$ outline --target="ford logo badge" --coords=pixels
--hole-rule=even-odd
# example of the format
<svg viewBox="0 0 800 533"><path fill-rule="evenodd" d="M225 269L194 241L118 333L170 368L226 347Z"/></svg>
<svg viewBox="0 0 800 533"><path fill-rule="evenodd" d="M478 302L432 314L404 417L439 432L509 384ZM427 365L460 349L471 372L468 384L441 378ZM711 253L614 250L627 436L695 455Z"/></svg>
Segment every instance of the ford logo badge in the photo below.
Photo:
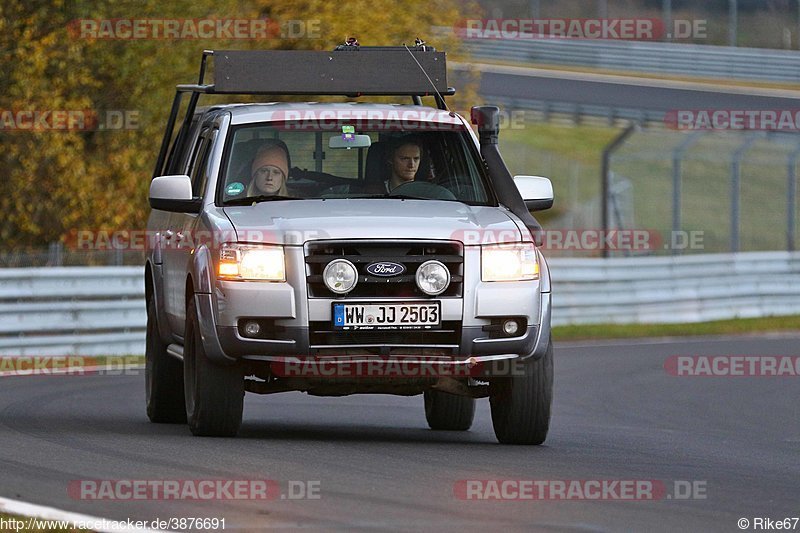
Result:
<svg viewBox="0 0 800 533"><path fill-rule="evenodd" d="M378 262L369 264L366 268L366 271L370 274L381 277L390 277L402 274L405 270L404 265L393 262Z"/></svg>

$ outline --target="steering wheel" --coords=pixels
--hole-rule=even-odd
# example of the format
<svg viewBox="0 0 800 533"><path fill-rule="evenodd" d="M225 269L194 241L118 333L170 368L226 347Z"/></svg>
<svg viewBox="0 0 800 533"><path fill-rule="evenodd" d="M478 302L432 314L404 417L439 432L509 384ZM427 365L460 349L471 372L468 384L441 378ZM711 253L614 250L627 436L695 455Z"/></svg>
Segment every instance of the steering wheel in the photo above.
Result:
<svg viewBox="0 0 800 533"><path fill-rule="evenodd" d="M437 200L456 200L456 196L451 191L444 187L430 182L422 181L412 181L403 184L393 189L390 194L397 194Z"/></svg>

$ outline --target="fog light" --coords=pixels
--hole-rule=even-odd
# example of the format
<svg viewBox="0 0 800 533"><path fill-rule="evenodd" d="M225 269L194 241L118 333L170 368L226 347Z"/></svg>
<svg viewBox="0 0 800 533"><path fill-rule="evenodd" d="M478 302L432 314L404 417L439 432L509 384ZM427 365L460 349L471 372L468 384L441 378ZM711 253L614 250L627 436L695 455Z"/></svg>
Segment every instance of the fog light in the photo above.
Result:
<svg viewBox="0 0 800 533"><path fill-rule="evenodd" d="M350 261L343 259L335 259L326 266L323 272L323 279L326 286L330 291L339 294L345 294L349 292L354 288L358 281L358 274L356 268Z"/></svg>
<svg viewBox="0 0 800 533"><path fill-rule="evenodd" d="M445 265L438 261L431 260L422 264L418 269L416 275L416 281L419 288L426 294L433 296L443 293L448 287L450 283L450 275L449 271Z"/></svg>
<svg viewBox="0 0 800 533"><path fill-rule="evenodd" d="M517 321L512 319L510 319L503 322L503 331L506 335L511 336L516 335L519 329L519 325Z"/></svg>
<svg viewBox="0 0 800 533"><path fill-rule="evenodd" d="M255 321L250 321L245 324L244 329L246 335L250 337L254 337L258 336L261 331L261 327L259 323Z"/></svg>

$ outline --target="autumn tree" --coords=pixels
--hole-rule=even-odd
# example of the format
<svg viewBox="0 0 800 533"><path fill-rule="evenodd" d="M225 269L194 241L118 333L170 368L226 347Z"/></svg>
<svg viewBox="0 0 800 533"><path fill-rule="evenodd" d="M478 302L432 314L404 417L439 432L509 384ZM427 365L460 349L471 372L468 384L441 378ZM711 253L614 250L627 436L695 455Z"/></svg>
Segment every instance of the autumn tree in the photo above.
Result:
<svg viewBox="0 0 800 533"><path fill-rule="evenodd" d="M3 172L0 188L0 245L5 248L38 245L64 239L73 229L143 229L148 215L147 190L176 84L195 80L202 49L330 49L350 36L357 36L364 45L412 43L416 37L426 38L437 48L457 52L459 44L449 29L464 18L480 15L475 6L455 0L410 1L401 3L358 0L335 2L323 0L235 0L123 1L8 0L0 5L0 48L2 67L0 82L0 112L70 110L122 110L136 113L136 129L105 131L14 129L8 115L0 117L0 164ZM275 36L266 40L114 39L87 37L75 29L80 20L141 19L211 19L269 19L280 25L291 21L313 25L314 33L295 38ZM464 99L454 101L457 108L464 109ZM446 28L444 32L434 33L436 27Z"/></svg>

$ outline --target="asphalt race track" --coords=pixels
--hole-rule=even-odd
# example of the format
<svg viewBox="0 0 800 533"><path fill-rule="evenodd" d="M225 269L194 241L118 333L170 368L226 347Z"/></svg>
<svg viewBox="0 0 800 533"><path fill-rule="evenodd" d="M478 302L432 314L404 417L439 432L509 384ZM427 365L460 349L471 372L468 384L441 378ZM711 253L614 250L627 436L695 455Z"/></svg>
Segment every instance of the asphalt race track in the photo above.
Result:
<svg viewBox="0 0 800 533"><path fill-rule="evenodd" d="M498 446L492 431L487 400L480 400L473 429L465 433L434 432L426 428L421 397L363 396L316 398L297 393L269 396L247 395L244 426L238 439L194 439L185 426L151 425L145 417L143 376L25 376L0 378L0 496L105 518L149 520L172 517L225 517L227 530L254 531L272 528L424 530L675 531L738 531L737 519L760 517L776 519L800 516L800 377L675 377L664 371L665 360L672 355L798 355L798 337L745 337L731 339L556 345L556 392L550 436L544 447ZM285 497L289 481L319 481L319 499L176 501L85 501L67 493L75 480L276 479ZM460 480L659 480L667 489L667 497L653 501L580 500L510 501L458 499L454 490ZM674 481L695 483L701 499L677 499Z"/></svg>
<svg viewBox="0 0 800 533"><path fill-rule="evenodd" d="M475 66L481 71L479 92L489 102L498 97L520 100L531 100L632 109L656 112L666 112L676 110L706 110L710 109L749 110L766 110L795 109L800 107L800 93L794 91L723 86L631 77L603 75L519 67L508 67L484 64ZM450 65L455 68L450 84L457 87L462 86L463 80L458 65Z"/></svg>

